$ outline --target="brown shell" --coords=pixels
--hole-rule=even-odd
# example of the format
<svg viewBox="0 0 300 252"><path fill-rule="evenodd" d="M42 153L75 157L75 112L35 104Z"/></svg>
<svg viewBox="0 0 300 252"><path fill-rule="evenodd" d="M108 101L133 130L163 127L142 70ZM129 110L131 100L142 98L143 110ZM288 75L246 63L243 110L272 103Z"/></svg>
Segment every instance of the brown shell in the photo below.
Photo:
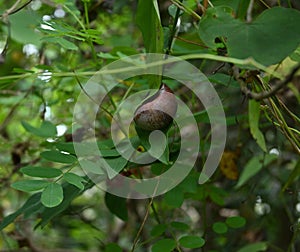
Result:
<svg viewBox="0 0 300 252"><path fill-rule="evenodd" d="M159 91L151 97L146 100L141 106L139 106L135 113L134 120L137 126L142 129L149 131L164 129L168 127L172 122L177 110L177 102L175 97L172 91L166 84L162 84L162 85Z"/></svg>

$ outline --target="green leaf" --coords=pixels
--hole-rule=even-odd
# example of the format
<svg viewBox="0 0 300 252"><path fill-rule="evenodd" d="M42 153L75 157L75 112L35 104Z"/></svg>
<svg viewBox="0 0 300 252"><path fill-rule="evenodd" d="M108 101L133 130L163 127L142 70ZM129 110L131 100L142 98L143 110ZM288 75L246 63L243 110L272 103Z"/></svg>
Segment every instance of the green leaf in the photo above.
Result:
<svg viewBox="0 0 300 252"><path fill-rule="evenodd" d="M28 44L30 43L35 45L39 45L41 44L40 37L41 39L41 34L35 31L35 27L39 25L40 23L41 17L38 16L37 12L24 9L21 10L23 11L19 11L13 15L9 15L11 34L12 39L17 41L21 43L22 44Z"/></svg>
<svg viewBox="0 0 300 252"><path fill-rule="evenodd" d="M36 226L36 227L40 226L42 227L46 226L51 219L58 215L66 209L74 199L80 195L83 191L72 185L68 183L64 183L66 184L63 184L63 191L64 197L62 203L55 207L51 208L44 208L42 212L40 214L41 220ZM85 186L85 190L90 189L95 184L90 181Z"/></svg>
<svg viewBox="0 0 300 252"><path fill-rule="evenodd" d="M283 192L300 176L300 159L299 159L291 173L286 181L286 182L282 188L281 192L282 191Z"/></svg>
<svg viewBox="0 0 300 252"><path fill-rule="evenodd" d="M199 33L200 37L206 45L216 50L218 45L214 42L216 37L224 37L229 57L244 59L250 57L265 65L269 65L278 63L291 54L298 46L300 42L300 11L291 8L275 7L266 10L257 17L253 22L247 23L241 20L235 19L231 8L224 6L220 6L213 8L208 8L205 15L201 20L199 24Z"/></svg>
<svg viewBox="0 0 300 252"><path fill-rule="evenodd" d="M164 196L164 200L168 205L173 207L178 208L183 204L184 200L184 193L181 188L177 187L174 188L166 193Z"/></svg>
<svg viewBox="0 0 300 252"><path fill-rule="evenodd" d="M233 217L228 217L225 222L226 222L227 225L232 228L240 228L244 226L245 226L246 222L245 218L244 218L240 216L231 216Z"/></svg>
<svg viewBox="0 0 300 252"><path fill-rule="evenodd" d="M60 142L62 143L58 143L55 145L58 150L63 151L68 153L73 154L75 155L76 153L75 151L73 142Z"/></svg>
<svg viewBox="0 0 300 252"><path fill-rule="evenodd" d="M240 187L246 183L249 179L259 172L262 168L278 158L278 156L274 154L267 154L265 155L260 155L252 157L248 162L243 170L241 174L238 182L236 186L236 188Z"/></svg>
<svg viewBox="0 0 300 252"><path fill-rule="evenodd" d="M73 43L61 37L44 37L40 40L45 41L51 43L56 43L60 45L64 48L68 50L78 50L78 46Z"/></svg>
<svg viewBox="0 0 300 252"><path fill-rule="evenodd" d="M157 0L139 0L138 5L136 17L136 21L138 26L142 33L145 46L147 53L163 53L163 32L161 24L159 10Z"/></svg>
<svg viewBox="0 0 300 252"><path fill-rule="evenodd" d="M253 252L266 251L268 247L268 246L267 242L259 242L251 244L245 246L237 251L238 252Z"/></svg>
<svg viewBox="0 0 300 252"><path fill-rule="evenodd" d="M75 186L81 190L85 189L84 188L84 186L82 182L86 182L86 180L82 177L76 174L68 172L64 174L63 179L64 179L69 183Z"/></svg>
<svg viewBox="0 0 300 252"><path fill-rule="evenodd" d="M124 221L127 221L128 219L128 214L126 202L126 199L111 194L107 192L105 195L105 202L107 207L110 211L112 213Z"/></svg>
<svg viewBox="0 0 300 252"><path fill-rule="evenodd" d="M107 167L106 172L107 170L108 178L110 179L114 178L119 172L123 170L126 165L128 161L121 156L120 157L114 158L109 158L105 159L105 162L108 164L104 166ZM109 167L106 166L108 165Z"/></svg>
<svg viewBox="0 0 300 252"><path fill-rule="evenodd" d="M225 234L228 230L228 228L226 224L222 222L215 222L212 227L213 231L218 234Z"/></svg>
<svg viewBox="0 0 300 252"><path fill-rule="evenodd" d="M40 127L38 128L32 126L26 122L25 121L21 121L22 125L25 129L28 132L37 136L42 137L54 137L57 135L57 131L56 126L51 123L52 122L47 121L43 121Z"/></svg>
<svg viewBox="0 0 300 252"><path fill-rule="evenodd" d="M75 157L71 155L62 153L58 151L46 151L41 153L40 152L41 157L47 160L54 162L69 164L71 164L77 161L76 157Z"/></svg>
<svg viewBox="0 0 300 252"><path fill-rule="evenodd" d="M168 129L162 129L161 132L165 135L163 136L165 137L160 139L160 137L164 137L162 136L158 135L154 135L153 140L150 144L149 138L152 133L152 131L146 131L136 126L135 128L141 143L149 153L150 155L160 161L164 164L168 165L169 163L169 156L168 135Z"/></svg>
<svg viewBox="0 0 300 252"><path fill-rule="evenodd" d="M62 186L59 184L55 183L51 183L46 187L42 193L41 197L41 201L43 205L49 208L50 208L54 207L58 205L62 202L64 197L63 192Z"/></svg>
<svg viewBox="0 0 300 252"><path fill-rule="evenodd" d="M249 121L250 131L253 137L256 141L257 143L264 152L268 151L267 150L265 141L264 136L260 130L259 128L260 108L260 103L252 99L250 99L249 102Z"/></svg>
<svg viewBox="0 0 300 252"><path fill-rule="evenodd" d="M172 239L161 239L152 246L151 251L152 252L169 252L173 251L173 250L176 246L176 242Z"/></svg>
<svg viewBox="0 0 300 252"><path fill-rule="evenodd" d="M174 221L169 225L175 229L183 231L186 231L190 229L190 226L187 224L183 222Z"/></svg>
<svg viewBox="0 0 300 252"><path fill-rule="evenodd" d="M41 206L40 200L41 194L42 193L37 193L35 194L30 196L27 200L23 205L23 206L13 213L3 218L2 222L0 222L0 230L4 229L7 226L13 222L17 217L23 213L28 212L32 212L31 210L34 208Z"/></svg>
<svg viewBox="0 0 300 252"><path fill-rule="evenodd" d="M20 171L24 174L32 177L49 178L54 178L60 176L62 173L62 171L58 169L49 167L31 166L27 166L20 169Z"/></svg>
<svg viewBox="0 0 300 252"><path fill-rule="evenodd" d="M15 182L10 186L13 188L21 191L28 192L37 191L42 189L46 187L49 183L49 182L42 180L24 180Z"/></svg>
<svg viewBox="0 0 300 252"><path fill-rule="evenodd" d="M109 243L111 244L107 244L105 247L105 248L104 252L121 252L123 251L121 247L119 246L117 245L119 244L113 243Z"/></svg>
<svg viewBox="0 0 300 252"><path fill-rule="evenodd" d="M139 0L137 9L136 20L137 25L142 33L145 48L148 53L163 53L164 40L164 36L163 29L161 23L158 5L157 0ZM147 79L151 88L159 88L161 81L161 73L162 67L158 65L157 70L157 75L149 75L144 77Z"/></svg>
<svg viewBox="0 0 300 252"><path fill-rule="evenodd" d="M208 187L207 190L209 196L213 202L221 206L225 204L224 203L225 198L227 195L226 191L224 189L217 187L213 185L212 185Z"/></svg>
<svg viewBox="0 0 300 252"><path fill-rule="evenodd" d="M102 169L100 164L95 162L93 162L89 160L81 160L80 163L81 168L86 172L89 173L97 174L99 175L103 175L104 173L103 169Z"/></svg>
<svg viewBox="0 0 300 252"><path fill-rule="evenodd" d="M240 86L238 82L231 76L226 74L220 73L216 73L207 77L210 82L228 87L240 88Z"/></svg>
<svg viewBox="0 0 300 252"><path fill-rule="evenodd" d="M203 246L204 246L205 242L206 241L202 238L198 236L190 235L186 236L184 236L179 239L179 242L182 247L189 248L199 248Z"/></svg>
<svg viewBox="0 0 300 252"><path fill-rule="evenodd" d="M167 225L165 224L158 224L152 228L151 233L150 231L151 236L155 236L154 237L162 235L167 229Z"/></svg>

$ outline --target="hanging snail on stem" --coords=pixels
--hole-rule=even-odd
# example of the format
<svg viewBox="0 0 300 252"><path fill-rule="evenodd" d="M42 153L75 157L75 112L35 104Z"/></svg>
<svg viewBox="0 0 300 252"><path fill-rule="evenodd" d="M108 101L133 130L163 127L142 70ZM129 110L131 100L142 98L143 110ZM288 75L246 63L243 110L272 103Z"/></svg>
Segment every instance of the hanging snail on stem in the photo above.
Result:
<svg viewBox="0 0 300 252"><path fill-rule="evenodd" d="M177 103L176 98L171 89L167 85L163 83L160 88L159 91L149 98L144 101L136 110L134 116L135 125L144 130L150 131L167 129L171 124L176 113L177 109Z"/></svg>

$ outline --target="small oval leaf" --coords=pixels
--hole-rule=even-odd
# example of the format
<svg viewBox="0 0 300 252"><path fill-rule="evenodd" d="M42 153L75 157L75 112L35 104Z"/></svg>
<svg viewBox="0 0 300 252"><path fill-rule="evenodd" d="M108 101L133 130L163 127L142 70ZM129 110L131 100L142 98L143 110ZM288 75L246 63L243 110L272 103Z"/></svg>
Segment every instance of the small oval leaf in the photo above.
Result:
<svg viewBox="0 0 300 252"><path fill-rule="evenodd" d="M33 166L27 166L20 169L20 171L24 174L32 177L49 178L54 178L60 176L62 173L62 171L56 168L47 167Z"/></svg>
<svg viewBox="0 0 300 252"><path fill-rule="evenodd" d="M191 227L187 224L182 222L173 221L175 222L171 222L171 227L172 227L178 230L185 231L189 230L190 228Z"/></svg>
<svg viewBox="0 0 300 252"><path fill-rule="evenodd" d="M154 225L153 230L152 228L150 235L156 237L154 236L159 236L165 232L167 228L167 225L165 224L159 224L155 226Z"/></svg>
<svg viewBox="0 0 300 252"><path fill-rule="evenodd" d="M232 228L239 228L243 227L246 223L246 222L245 218L244 218L240 216L234 216L232 217L228 217L225 222L226 222L227 225Z"/></svg>
<svg viewBox="0 0 300 252"><path fill-rule="evenodd" d="M124 221L126 221L128 220L128 216L127 203L126 205L127 200L124 198L119 197L115 195L111 194L107 192L105 195L105 202L107 207L110 211L110 212L114 214L118 217Z"/></svg>
<svg viewBox="0 0 300 252"><path fill-rule="evenodd" d="M11 183L11 188L12 187L15 189L26 192L30 192L40 190L46 187L49 183L49 182L41 180L21 180L23 181L18 181L12 184Z"/></svg>
<svg viewBox="0 0 300 252"><path fill-rule="evenodd" d="M70 164L75 162L77 160L76 157L75 157L71 155L62 153L58 151L46 151L39 154L45 159L54 162Z"/></svg>
<svg viewBox="0 0 300 252"><path fill-rule="evenodd" d="M46 187L42 193L41 197L41 201L43 205L50 208L59 205L63 200L63 190L61 185L56 183L51 183Z"/></svg>
<svg viewBox="0 0 300 252"><path fill-rule="evenodd" d="M242 248L237 251L239 252L255 252L266 251L268 247L267 243L265 242L258 242L256 243L247 245Z"/></svg>
<svg viewBox="0 0 300 252"><path fill-rule="evenodd" d="M218 234L225 234L228 230L228 228L226 224L222 222L215 222L212 227L214 232Z"/></svg>
<svg viewBox="0 0 300 252"><path fill-rule="evenodd" d="M189 248L198 248L202 247L205 243L205 240L202 238L198 236L189 235L189 236L180 237L179 242L182 247Z"/></svg>
<svg viewBox="0 0 300 252"><path fill-rule="evenodd" d="M57 130L55 125L48 121L43 121L40 127L38 128L31 125L24 121L23 120L22 125L26 131L37 136L42 137L55 137L57 134Z"/></svg>
<svg viewBox="0 0 300 252"><path fill-rule="evenodd" d="M169 252L173 251L173 250L176 246L176 242L172 239L163 239L161 240L160 240L153 245L151 251L154 252Z"/></svg>
<svg viewBox="0 0 300 252"><path fill-rule="evenodd" d="M84 188L84 184L83 186L82 182L85 182L85 179L82 177L76 174L72 173L68 172L70 173L65 173L63 177L68 183L73 185L80 189L81 190L85 189Z"/></svg>

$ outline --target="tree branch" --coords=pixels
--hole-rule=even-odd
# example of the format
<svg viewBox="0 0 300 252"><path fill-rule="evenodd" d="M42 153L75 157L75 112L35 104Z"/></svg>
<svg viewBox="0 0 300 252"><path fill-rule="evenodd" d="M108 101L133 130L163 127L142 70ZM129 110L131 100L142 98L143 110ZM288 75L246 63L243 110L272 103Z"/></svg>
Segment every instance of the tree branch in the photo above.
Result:
<svg viewBox="0 0 300 252"><path fill-rule="evenodd" d="M295 75L298 71L300 68L300 63L293 68L291 72L287 75L285 79L276 83L271 89L267 91L263 91L259 93L256 93L249 90L246 86L243 80L237 75L239 75L235 70L234 73L234 77L239 81L241 85L241 89L244 94L248 96L247 97L257 100L262 100L270 97L274 95L281 89L285 87L288 83L292 81Z"/></svg>

